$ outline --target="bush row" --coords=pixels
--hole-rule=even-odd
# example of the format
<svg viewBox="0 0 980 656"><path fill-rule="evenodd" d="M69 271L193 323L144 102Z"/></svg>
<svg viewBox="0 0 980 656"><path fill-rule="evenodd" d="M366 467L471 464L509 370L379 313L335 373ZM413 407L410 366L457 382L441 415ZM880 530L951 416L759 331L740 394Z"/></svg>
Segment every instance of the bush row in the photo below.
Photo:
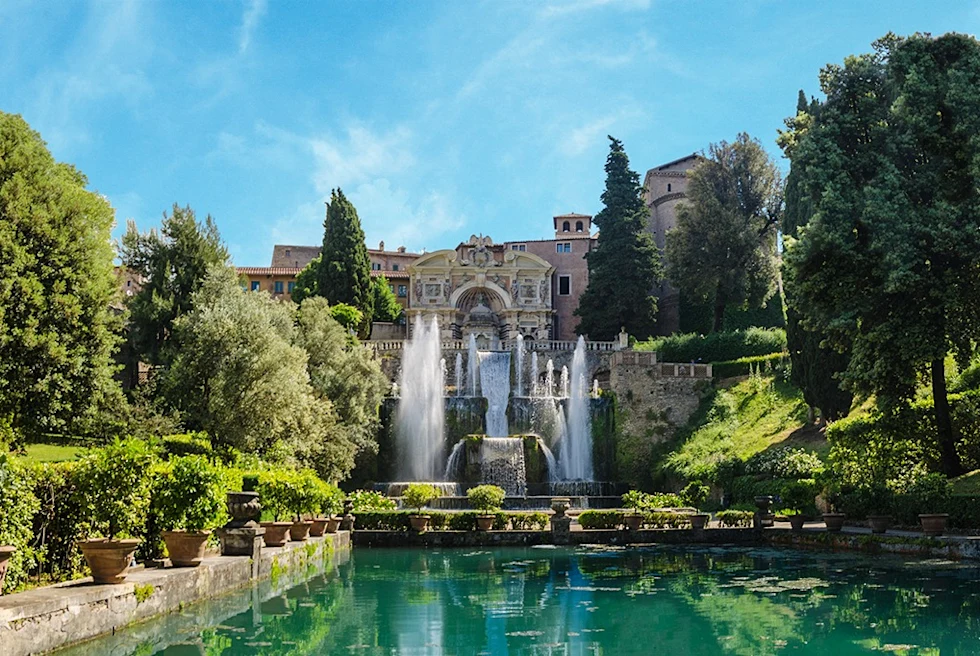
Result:
<svg viewBox="0 0 980 656"><path fill-rule="evenodd" d="M712 375L718 378L728 378L749 375L754 372L769 372L781 368L788 360L788 355L784 353L775 353L773 354L744 357L732 360L716 362L712 366Z"/></svg>
<svg viewBox="0 0 980 656"><path fill-rule="evenodd" d="M389 511L363 511L356 514L356 528L362 530L411 531L410 518L415 512L407 511ZM513 530L545 530L549 523L548 514L541 512L501 512L494 513L493 530L505 530L509 527ZM430 517L429 527L433 530L449 530L472 531L477 529L477 516L484 514L476 511L446 512L425 510L425 514Z"/></svg>
<svg viewBox="0 0 980 656"><path fill-rule="evenodd" d="M619 510L585 510L577 518L580 525L585 529L617 529L623 525L626 512ZM687 514L668 512L640 512L643 516L642 527L659 529L664 528L685 528L690 526L690 520Z"/></svg>
<svg viewBox="0 0 980 656"><path fill-rule="evenodd" d="M785 330L778 328L749 328L749 329L703 335L694 333L673 335L643 342L636 345L637 350L657 351L659 361L668 362L727 362L754 356L762 356L785 352L787 347Z"/></svg>

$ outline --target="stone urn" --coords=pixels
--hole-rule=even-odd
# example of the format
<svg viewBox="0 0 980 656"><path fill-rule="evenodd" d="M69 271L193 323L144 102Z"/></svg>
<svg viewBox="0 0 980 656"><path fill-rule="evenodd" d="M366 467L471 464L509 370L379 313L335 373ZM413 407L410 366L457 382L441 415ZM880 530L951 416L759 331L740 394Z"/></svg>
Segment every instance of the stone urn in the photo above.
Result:
<svg viewBox="0 0 980 656"><path fill-rule="evenodd" d="M290 530L293 526L293 522L262 522L261 527L265 529L265 533L263 537L264 543L266 547L279 547L284 546L289 539Z"/></svg>
<svg viewBox="0 0 980 656"><path fill-rule="evenodd" d="M342 521L340 517L331 516L327 519L326 526L326 533L331 534L335 534L338 530Z"/></svg>
<svg viewBox="0 0 980 656"><path fill-rule="evenodd" d="M3 585L8 565L10 559L16 551L16 548L12 546L0 546L0 596L3 592Z"/></svg>
<svg viewBox="0 0 980 656"><path fill-rule="evenodd" d="M788 516L789 521L791 526L791 530L795 532L802 532L806 519L804 515L797 514Z"/></svg>
<svg viewBox="0 0 980 656"><path fill-rule="evenodd" d="M306 541L310 536L313 521L307 521L301 520L293 523L289 530L290 538L293 541Z"/></svg>
<svg viewBox="0 0 980 656"><path fill-rule="evenodd" d="M188 531L178 530L176 531L165 531L160 534L166 545L171 562L174 567L198 567L204 559L207 541L212 531Z"/></svg>
<svg viewBox="0 0 980 656"><path fill-rule="evenodd" d="M758 510L761 515L767 515L771 514L771 506L774 500L773 496L767 495L759 496L754 497L754 502Z"/></svg>
<svg viewBox="0 0 980 656"><path fill-rule="evenodd" d="M226 497L227 509L231 519L227 525L228 528L239 528L248 525L256 526L261 514L261 506L258 493L253 491L232 492L228 491Z"/></svg>
<svg viewBox="0 0 980 656"><path fill-rule="evenodd" d="M638 531L642 526L644 515L638 513L625 514L623 518L624 524L629 531Z"/></svg>
<svg viewBox="0 0 980 656"><path fill-rule="evenodd" d="M104 538L84 540L76 542L91 570L94 582L102 584L115 584L124 583L134 553L142 541L138 539L125 539L111 540Z"/></svg>
<svg viewBox="0 0 980 656"><path fill-rule="evenodd" d="M356 518L352 513L353 509L353 499L350 497L346 497L343 501L343 516L341 519L339 527L342 530L353 531Z"/></svg>
<svg viewBox="0 0 980 656"><path fill-rule="evenodd" d="M873 534L884 534L890 526L891 522L891 517L888 515L868 515L868 519L869 525Z"/></svg>
<svg viewBox="0 0 980 656"><path fill-rule="evenodd" d="M554 497L551 502L551 506L554 513L554 517L559 518L564 517L566 512L568 511L571 506L569 497Z"/></svg>
<svg viewBox="0 0 980 656"><path fill-rule="evenodd" d="M309 535L313 537L321 537L325 533L328 520L329 519L321 517L312 519Z"/></svg>
<svg viewBox="0 0 980 656"><path fill-rule="evenodd" d="M491 530L493 526L494 520L496 519L495 515L478 515L476 519L477 525L478 530L486 532Z"/></svg>
<svg viewBox="0 0 980 656"><path fill-rule="evenodd" d="M823 514L823 518L828 532L840 532L842 529L846 515L843 513L828 512Z"/></svg>
<svg viewBox="0 0 980 656"><path fill-rule="evenodd" d="M703 530L705 529L710 518L710 514L704 513L697 513L689 515L693 531L694 530Z"/></svg>
<svg viewBox="0 0 980 656"><path fill-rule="evenodd" d="M427 530L430 519L430 515L412 514L409 518L412 529L420 533Z"/></svg>
<svg viewBox="0 0 980 656"><path fill-rule="evenodd" d="M920 514L919 517L923 532L927 536L940 536L944 534L946 530L949 514L941 513L943 514Z"/></svg>

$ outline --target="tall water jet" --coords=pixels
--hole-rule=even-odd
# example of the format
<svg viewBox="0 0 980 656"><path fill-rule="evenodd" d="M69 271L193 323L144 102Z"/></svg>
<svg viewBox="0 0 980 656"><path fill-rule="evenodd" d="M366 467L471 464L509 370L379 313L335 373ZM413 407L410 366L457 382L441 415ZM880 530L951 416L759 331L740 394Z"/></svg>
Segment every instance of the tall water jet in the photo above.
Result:
<svg viewBox="0 0 980 656"><path fill-rule="evenodd" d="M455 360L454 378L455 392L455 396L462 396L465 385L462 376L462 354L457 352Z"/></svg>
<svg viewBox="0 0 980 656"><path fill-rule="evenodd" d="M549 398L554 397L555 388L554 373L554 366L553 361L549 359L546 365L545 391L544 396Z"/></svg>
<svg viewBox="0 0 980 656"><path fill-rule="evenodd" d="M445 417L443 364L441 360L441 343L438 322L434 316L427 326L421 317L417 315L412 336L403 351L400 379L400 399L396 412L396 435L398 451L398 472L402 480L438 480L443 473L442 467Z"/></svg>
<svg viewBox="0 0 980 656"><path fill-rule="evenodd" d="M538 378L538 355L537 351L532 351L531 364L531 395L535 397L539 396L540 392Z"/></svg>
<svg viewBox="0 0 980 656"><path fill-rule="evenodd" d="M491 437L506 437L508 433L507 407L510 394L510 352L503 351L479 352L479 366L481 390L483 397L487 399L486 426L487 435Z"/></svg>
<svg viewBox="0 0 980 656"><path fill-rule="evenodd" d="M515 365L516 381L516 387L515 396L520 397L524 396L523 391L523 375L524 341L523 336L519 333L516 339L516 361Z"/></svg>
<svg viewBox="0 0 980 656"><path fill-rule="evenodd" d="M569 372L567 366L563 366L561 372L561 398L568 398L569 394Z"/></svg>
<svg viewBox="0 0 980 656"><path fill-rule="evenodd" d="M573 355L571 374L571 388L567 406L567 435L562 441L559 457L559 466L564 480L592 481L593 477L592 446L589 391L587 386L584 338L580 336Z"/></svg>
<svg viewBox="0 0 980 656"><path fill-rule="evenodd" d="M597 379L593 379L592 390L592 398L600 398L600 391L599 384Z"/></svg>
<svg viewBox="0 0 980 656"><path fill-rule="evenodd" d="M475 334L470 334L468 348L468 356L467 361L469 384L469 396L477 396L478 354Z"/></svg>

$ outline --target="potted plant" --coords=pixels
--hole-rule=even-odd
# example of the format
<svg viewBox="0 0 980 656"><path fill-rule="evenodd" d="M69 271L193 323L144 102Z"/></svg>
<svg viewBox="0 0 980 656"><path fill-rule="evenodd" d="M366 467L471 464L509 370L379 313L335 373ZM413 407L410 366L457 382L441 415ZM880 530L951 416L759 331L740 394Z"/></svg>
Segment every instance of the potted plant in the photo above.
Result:
<svg viewBox="0 0 980 656"><path fill-rule="evenodd" d="M505 490L496 485L481 485L468 489L467 496L470 504L480 513L477 517L478 530L488 531L492 528L495 518L495 513L501 509L505 496Z"/></svg>
<svg viewBox="0 0 980 656"><path fill-rule="evenodd" d="M340 520L333 518L334 513L339 512L341 505L341 499L342 491L316 476L315 483L314 514L310 531L310 535L316 537L322 536L327 531L329 522L334 521L333 530L328 532L335 533Z"/></svg>
<svg viewBox="0 0 980 656"><path fill-rule="evenodd" d="M644 516L641 510L646 507L648 499L648 495L638 490L630 490L622 496L622 501L625 507L633 512L624 515L624 524L630 530L635 531L640 529L643 522Z"/></svg>
<svg viewBox="0 0 980 656"><path fill-rule="evenodd" d="M918 515L923 531L924 535L934 537L943 535L946 531L949 515L945 513L936 513L932 514L920 514Z"/></svg>
<svg viewBox="0 0 980 656"><path fill-rule="evenodd" d="M710 487L699 482L692 482L679 494L685 503L699 510L707 499L710 493ZM711 514L700 512L687 515L689 516L693 530L703 530L706 526Z"/></svg>
<svg viewBox="0 0 980 656"><path fill-rule="evenodd" d="M124 581L134 553L142 540L132 537L144 522L149 510L151 495L151 480L148 473L156 456L146 443L135 438L122 441L118 440L92 453L80 462L77 472L79 498L92 519L92 525L99 534L76 543L86 560L96 583L118 584Z"/></svg>
<svg viewBox="0 0 980 656"><path fill-rule="evenodd" d="M791 530L798 532L802 530L808 515L813 508L816 495L816 483L811 479L803 479L789 482L783 486L781 493L782 503L784 504L783 513L788 518L791 525Z"/></svg>
<svg viewBox="0 0 980 656"><path fill-rule="evenodd" d="M319 478L312 471L305 471L288 477L286 481L287 506L293 517L293 523L289 530L291 541L304 541L309 538L313 521L303 518L311 515L317 510L319 491Z"/></svg>
<svg viewBox="0 0 980 656"><path fill-rule="evenodd" d="M413 483L406 488L403 494L403 500L406 505L417 511L409 517L413 530L420 532L424 532L427 528L431 516L422 514L422 508L439 497L439 491L431 485L418 483Z"/></svg>
<svg viewBox="0 0 980 656"><path fill-rule="evenodd" d="M266 530L263 537L265 546L270 547L282 547L288 539L290 529L294 523L290 521L280 521L284 518L289 516L289 485L286 480L291 476L291 472L281 471L269 471L260 474L256 487L262 507L268 514L272 516L273 520L259 523Z"/></svg>
<svg viewBox="0 0 980 656"><path fill-rule="evenodd" d="M951 493L951 487L945 475L938 473L930 473L916 479L906 490L904 495L912 506L925 512L918 515L924 534L928 536L940 536L945 532L949 515L945 513L938 513L934 511L947 507Z"/></svg>
<svg viewBox="0 0 980 656"><path fill-rule="evenodd" d="M195 567L201 564L204 557L206 544L212 529L223 524L222 502L223 491L221 471L204 457L191 455L171 459L169 469L162 473L156 485L153 503L159 515L161 526L164 530L161 535L166 545L172 564L176 567Z"/></svg>

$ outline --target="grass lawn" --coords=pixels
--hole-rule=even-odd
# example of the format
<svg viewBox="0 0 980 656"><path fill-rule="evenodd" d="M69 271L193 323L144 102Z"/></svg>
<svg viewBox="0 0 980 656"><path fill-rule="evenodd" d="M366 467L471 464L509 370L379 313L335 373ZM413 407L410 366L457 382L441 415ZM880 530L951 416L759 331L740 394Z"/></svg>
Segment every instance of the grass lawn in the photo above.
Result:
<svg viewBox="0 0 980 656"><path fill-rule="evenodd" d="M60 444L33 443L25 446L26 455L19 454L22 459L28 462L40 463L47 462L57 462L75 460L86 451L86 447Z"/></svg>
<svg viewBox="0 0 980 656"><path fill-rule="evenodd" d="M954 495L980 495L980 470L975 470L951 480L953 492Z"/></svg>

